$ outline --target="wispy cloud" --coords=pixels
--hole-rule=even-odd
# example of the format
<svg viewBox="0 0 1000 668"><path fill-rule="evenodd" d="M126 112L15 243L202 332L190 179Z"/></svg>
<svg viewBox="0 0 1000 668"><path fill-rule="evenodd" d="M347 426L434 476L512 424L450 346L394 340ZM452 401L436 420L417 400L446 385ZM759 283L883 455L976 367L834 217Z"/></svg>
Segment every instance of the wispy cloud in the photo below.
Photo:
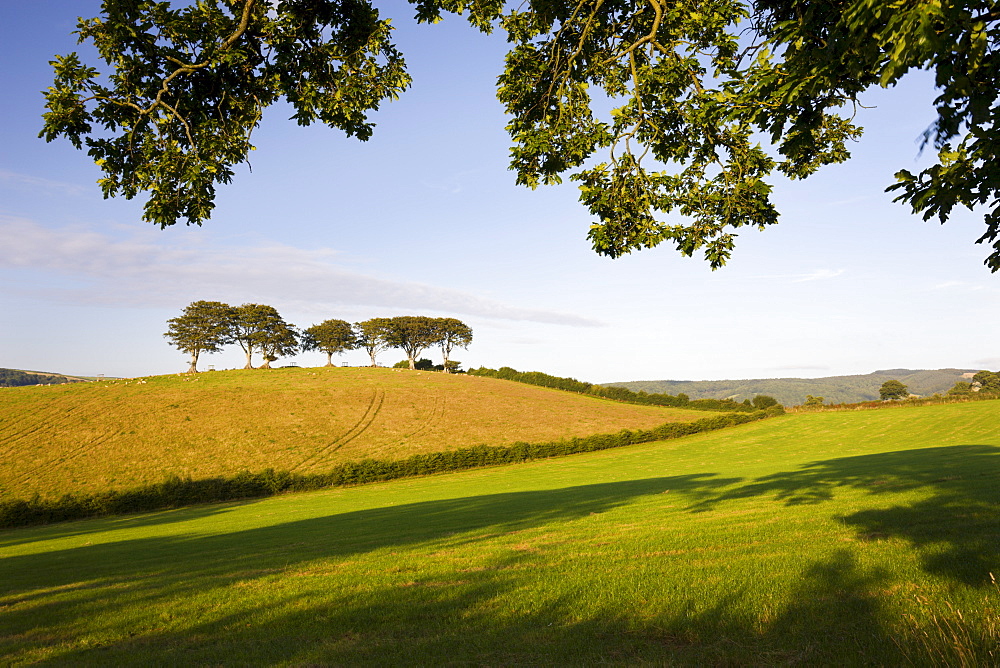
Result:
<svg viewBox="0 0 1000 668"><path fill-rule="evenodd" d="M0 170L0 180L4 185L69 195L78 196L86 193L87 189L79 185L61 182L5 170Z"/></svg>
<svg viewBox="0 0 1000 668"><path fill-rule="evenodd" d="M424 179L419 182L421 186L428 189L445 192L453 195L462 193L465 189L465 184L474 176L482 171L477 169L475 170L465 170L457 172L448 177L443 180L431 181Z"/></svg>
<svg viewBox="0 0 1000 668"><path fill-rule="evenodd" d="M792 282L802 282L831 279L846 273L844 269L830 270L832 269L819 269L809 274L796 277Z"/></svg>
<svg viewBox="0 0 1000 668"><path fill-rule="evenodd" d="M62 278L54 287L32 287L18 281L13 290L36 298L108 305L139 306L172 306L198 299L214 299L236 303L248 302L293 303L306 307L367 306L399 310L423 310L499 319L576 326L602 326L600 322L573 314L517 307L459 290L362 274L335 263L342 254L329 248L305 249L276 243L221 247L205 241L205 236L157 237L155 232L137 233L127 238L114 238L94 230L79 228L49 229L27 219L0 217L0 268L43 271Z"/></svg>
<svg viewBox="0 0 1000 668"><path fill-rule="evenodd" d="M776 371L829 371L830 367L825 365L805 364L793 364L789 365L770 367L767 370Z"/></svg>
<svg viewBox="0 0 1000 668"><path fill-rule="evenodd" d="M940 283L933 286L932 289L936 290L963 289L969 291L975 291L984 289L983 286L961 281L952 280Z"/></svg>

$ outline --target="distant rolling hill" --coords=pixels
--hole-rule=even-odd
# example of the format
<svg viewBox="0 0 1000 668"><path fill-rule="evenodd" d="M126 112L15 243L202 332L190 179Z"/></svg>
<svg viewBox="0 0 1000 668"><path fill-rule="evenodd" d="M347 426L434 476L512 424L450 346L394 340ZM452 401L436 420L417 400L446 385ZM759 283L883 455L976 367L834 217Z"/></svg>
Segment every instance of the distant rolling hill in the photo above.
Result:
<svg viewBox="0 0 1000 668"><path fill-rule="evenodd" d="M15 387L33 385L46 385L70 383L84 382L90 379L54 373L0 368L0 387Z"/></svg>
<svg viewBox="0 0 1000 668"><path fill-rule="evenodd" d="M656 380L607 383L606 385L623 387L636 391L645 391L649 393L686 394L692 399L703 398L730 398L741 401L759 394L770 395L786 406L803 404L807 395L822 396L827 403L852 403L879 399L879 389L885 381L894 379L903 382L913 394L924 396L947 392L958 381L969 379L962 376L978 370L948 368L936 370L893 369L876 371L868 374L824 377L820 378L790 378L700 381Z"/></svg>
<svg viewBox="0 0 1000 668"><path fill-rule="evenodd" d="M0 498L24 498L36 493L46 496L129 488L161 481L170 474L197 479L272 468L302 473L323 472L337 464L366 458L402 459L411 455L479 445L508 445L518 441L537 442L659 426L667 422L690 422L706 417L704 411L627 404L498 379L381 368L316 368L226 371L51 386L9 388L0 392Z"/></svg>

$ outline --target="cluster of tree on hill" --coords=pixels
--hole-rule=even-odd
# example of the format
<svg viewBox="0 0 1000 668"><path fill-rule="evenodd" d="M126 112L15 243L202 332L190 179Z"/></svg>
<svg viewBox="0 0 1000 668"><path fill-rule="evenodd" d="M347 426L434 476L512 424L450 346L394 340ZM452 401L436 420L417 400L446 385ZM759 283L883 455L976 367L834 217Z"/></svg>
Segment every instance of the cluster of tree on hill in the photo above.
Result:
<svg viewBox="0 0 1000 668"><path fill-rule="evenodd" d="M1000 372L992 372L987 370L983 370L978 372L972 377L971 382L963 381L959 381L948 392L949 395L955 396L970 395L968 394L978 393L994 395L1000 395Z"/></svg>
<svg viewBox="0 0 1000 668"><path fill-rule="evenodd" d="M559 377L539 372L521 372L506 366L496 370L484 367L468 370L469 375L484 376L509 380L545 387L580 393L630 403L652 405L681 407L702 410L748 412L767 409L780 404L774 398L766 395L758 395L743 402L738 402L728 399L700 399L692 400L685 394L681 393L677 395L637 392L618 386L604 386L591 384L572 378Z"/></svg>
<svg viewBox="0 0 1000 668"><path fill-rule="evenodd" d="M415 368L417 355L433 346L439 346L444 360L442 368L446 373L456 370L459 363L449 359L454 348L466 348L472 341L472 329L455 318L434 318L423 316L403 316L388 318L375 318L353 324L343 320L330 319L301 331L283 319L274 307L260 304L244 304L236 307L213 301L195 301L185 308L181 316L168 320L168 331L163 335L177 348L190 356L189 373L196 373L199 354L218 352L226 345L237 343L246 355L246 369L252 369L252 357L255 352L261 354L265 363L259 368L270 368L270 362L303 351L316 350L327 354L327 366L332 366L332 355L355 349L366 349L375 367L377 354L389 348L403 349L407 356L409 368Z"/></svg>
<svg viewBox="0 0 1000 668"><path fill-rule="evenodd" d="M79 380L69 378L65 376L52 374L28 373L23 371L12 369L0 368L0 387L12 387L36 385L42 385L61 384L73 382L84 382Z"/></svg>

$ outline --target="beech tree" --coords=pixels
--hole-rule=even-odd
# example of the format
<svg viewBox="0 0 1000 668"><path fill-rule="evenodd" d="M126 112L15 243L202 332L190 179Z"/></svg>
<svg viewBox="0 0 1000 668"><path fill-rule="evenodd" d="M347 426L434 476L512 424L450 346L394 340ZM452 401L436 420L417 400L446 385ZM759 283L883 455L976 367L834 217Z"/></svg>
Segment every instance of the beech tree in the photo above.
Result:
<svg viewBox="0 0 1000 668"><path fill-rule="evenodd" d="M406 353L410 369L414 371L416 359L418 355L432 345L438 342L439 336L436 319L423 316L397 316L389 319L389 325L386 340L392 347L399 348Z"/></svg>
<svg viewBox="0 0 1000 668"><path fill-rule="evenodd" d="M220 351L222 346L230 342L230 321L234 310L228 304L214 301L195 301L185 308L180 316L168 320L168 330L164 335L180 351L190 355L190 365L187 373L197 373L197 365L200 354L204 352L211 353Z"/></svg>
<svg viewBox="0 0 1000 668"><path fill-rule="evenodd" d="M261 368L269 368L270 362L283 355L289 354L294 346L291 342L294 336L291 326L286 323L274 307L260 304L247 303L233 309L233 316L230 321L230 339L241 347L246 355L246 363L243 369L252 369L252 355L256 350L264 355L264 364Z"/></svg>
<svg viewBox="0 0 1000 668"><path fill-rule="evenodd" d="M390 318L375 318L354 324L358 345L367 351L371 359L371 367L377 366L376 357L378 353L395 346L389 342L391 327Z"/></svg>
<svg viewBox="0 0 1000 668"><path fill-rule="evenodd" d="M442 352L444 372L451 373L450 355L454 347L466 348L471 344L473 337L472 329L461 321L453 318L437 318L434 322L437 342L440 346Z"/></svg>
<svg viewBox="0 0 1000 668"><path fill-rule="evenodd" d="M359 344L351 324L347 321L335 319L328 319L317 325L312 326L304 330L302 338L302 350L318 350L327 354L327 362L325 366L329 367L333 366L332 355L357 348Z"/></svg>
<svg viewBox="0 0 1000 668"><path fill-rule="evenodd" d="M279 359L277 358L293 355L299 350L299 335L293 324L292 325L281 320L276 322L272 322L258 334L258 343L264 362L260 368L265 369L271 369L270 363Z"/></svg>
<svg viewBox="0 0 1000 668"><path fill-rule="evenodd" d="M986 227L978 241L994 243L986 265L1000 270L1000 115L996 111L1000 65L1000 11L992 0L931 1L925 0L531 0L519 4L492 0L413 0L417 22L433 23L445 12L461 14L480 31L503 30L512 46L498 81L498 97L510 115L511 155L517 182L530 187L561 182L565 175L580 184L580 199L594 217L588 235L596 252L613 257L666 242L687 256L701 251L714 269L731 256L740 227L764 229L780 217L771 199L773 174L805 179L824 165L849 159L847 144L862 132L851 120L867 88L893 86L911 70L933 70L937 87L936 118L924 134L924 146L937 152L937 163L915 174L902 168L889 188L925 219L948 220L955 207L983 207ZM200 225L213 212L216 186L229 183L252 148L250 138L266 107L285 99L299 125L319 122L365 141L373 131L367 115L411 85L402 56L392 41L392 28L368 0L203 0L193 3L104 0L101 17L79 20L79 40L94 44L103 63L100 69L84 63L75 53L54 58L55 80L47 92L42 138L64 137L89 153L105 174L99 182L105 196L146 197L144 218L162 227L181 221ZM616 105L606 116L594 110L593 98Z"/></svg>

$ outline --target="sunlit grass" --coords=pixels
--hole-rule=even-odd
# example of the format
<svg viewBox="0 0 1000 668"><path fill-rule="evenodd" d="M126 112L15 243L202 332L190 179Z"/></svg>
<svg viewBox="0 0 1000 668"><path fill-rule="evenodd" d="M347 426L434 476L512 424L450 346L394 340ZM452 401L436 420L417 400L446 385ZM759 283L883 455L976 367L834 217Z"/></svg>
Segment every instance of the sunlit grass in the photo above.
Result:
<svg viewBox="0 0 1000 668"><path fill-rule="evenodd" d="M981 664L996 663L998 597L989 573L1000 573L1000 403L984 402L900 410L791 416L677 440L527 464L268 499L0 533L0 655L5 663L120 665L583 664L866 665L935 664L950 645L942 620L962 626L963 655Z"/></svg>
<svg viewBox="0 0 1000 668"><path fill-rule="evenodd" d="M326 471L338 463L366 458L401 459L414 454L479 445L507 445L516 441L542 442L567 437L655 427L670 421L693 421L707 416L705 412L663 407L629 405L495 379L391 369L349 368L317 368L218 372L102 382L84 385L13 388L0 391L0 498L25 498L37 492L44 497L130 488L161 481L169 475L197 478L231 475L243 469L258 471L269 467L303 473Z"/></svg>

